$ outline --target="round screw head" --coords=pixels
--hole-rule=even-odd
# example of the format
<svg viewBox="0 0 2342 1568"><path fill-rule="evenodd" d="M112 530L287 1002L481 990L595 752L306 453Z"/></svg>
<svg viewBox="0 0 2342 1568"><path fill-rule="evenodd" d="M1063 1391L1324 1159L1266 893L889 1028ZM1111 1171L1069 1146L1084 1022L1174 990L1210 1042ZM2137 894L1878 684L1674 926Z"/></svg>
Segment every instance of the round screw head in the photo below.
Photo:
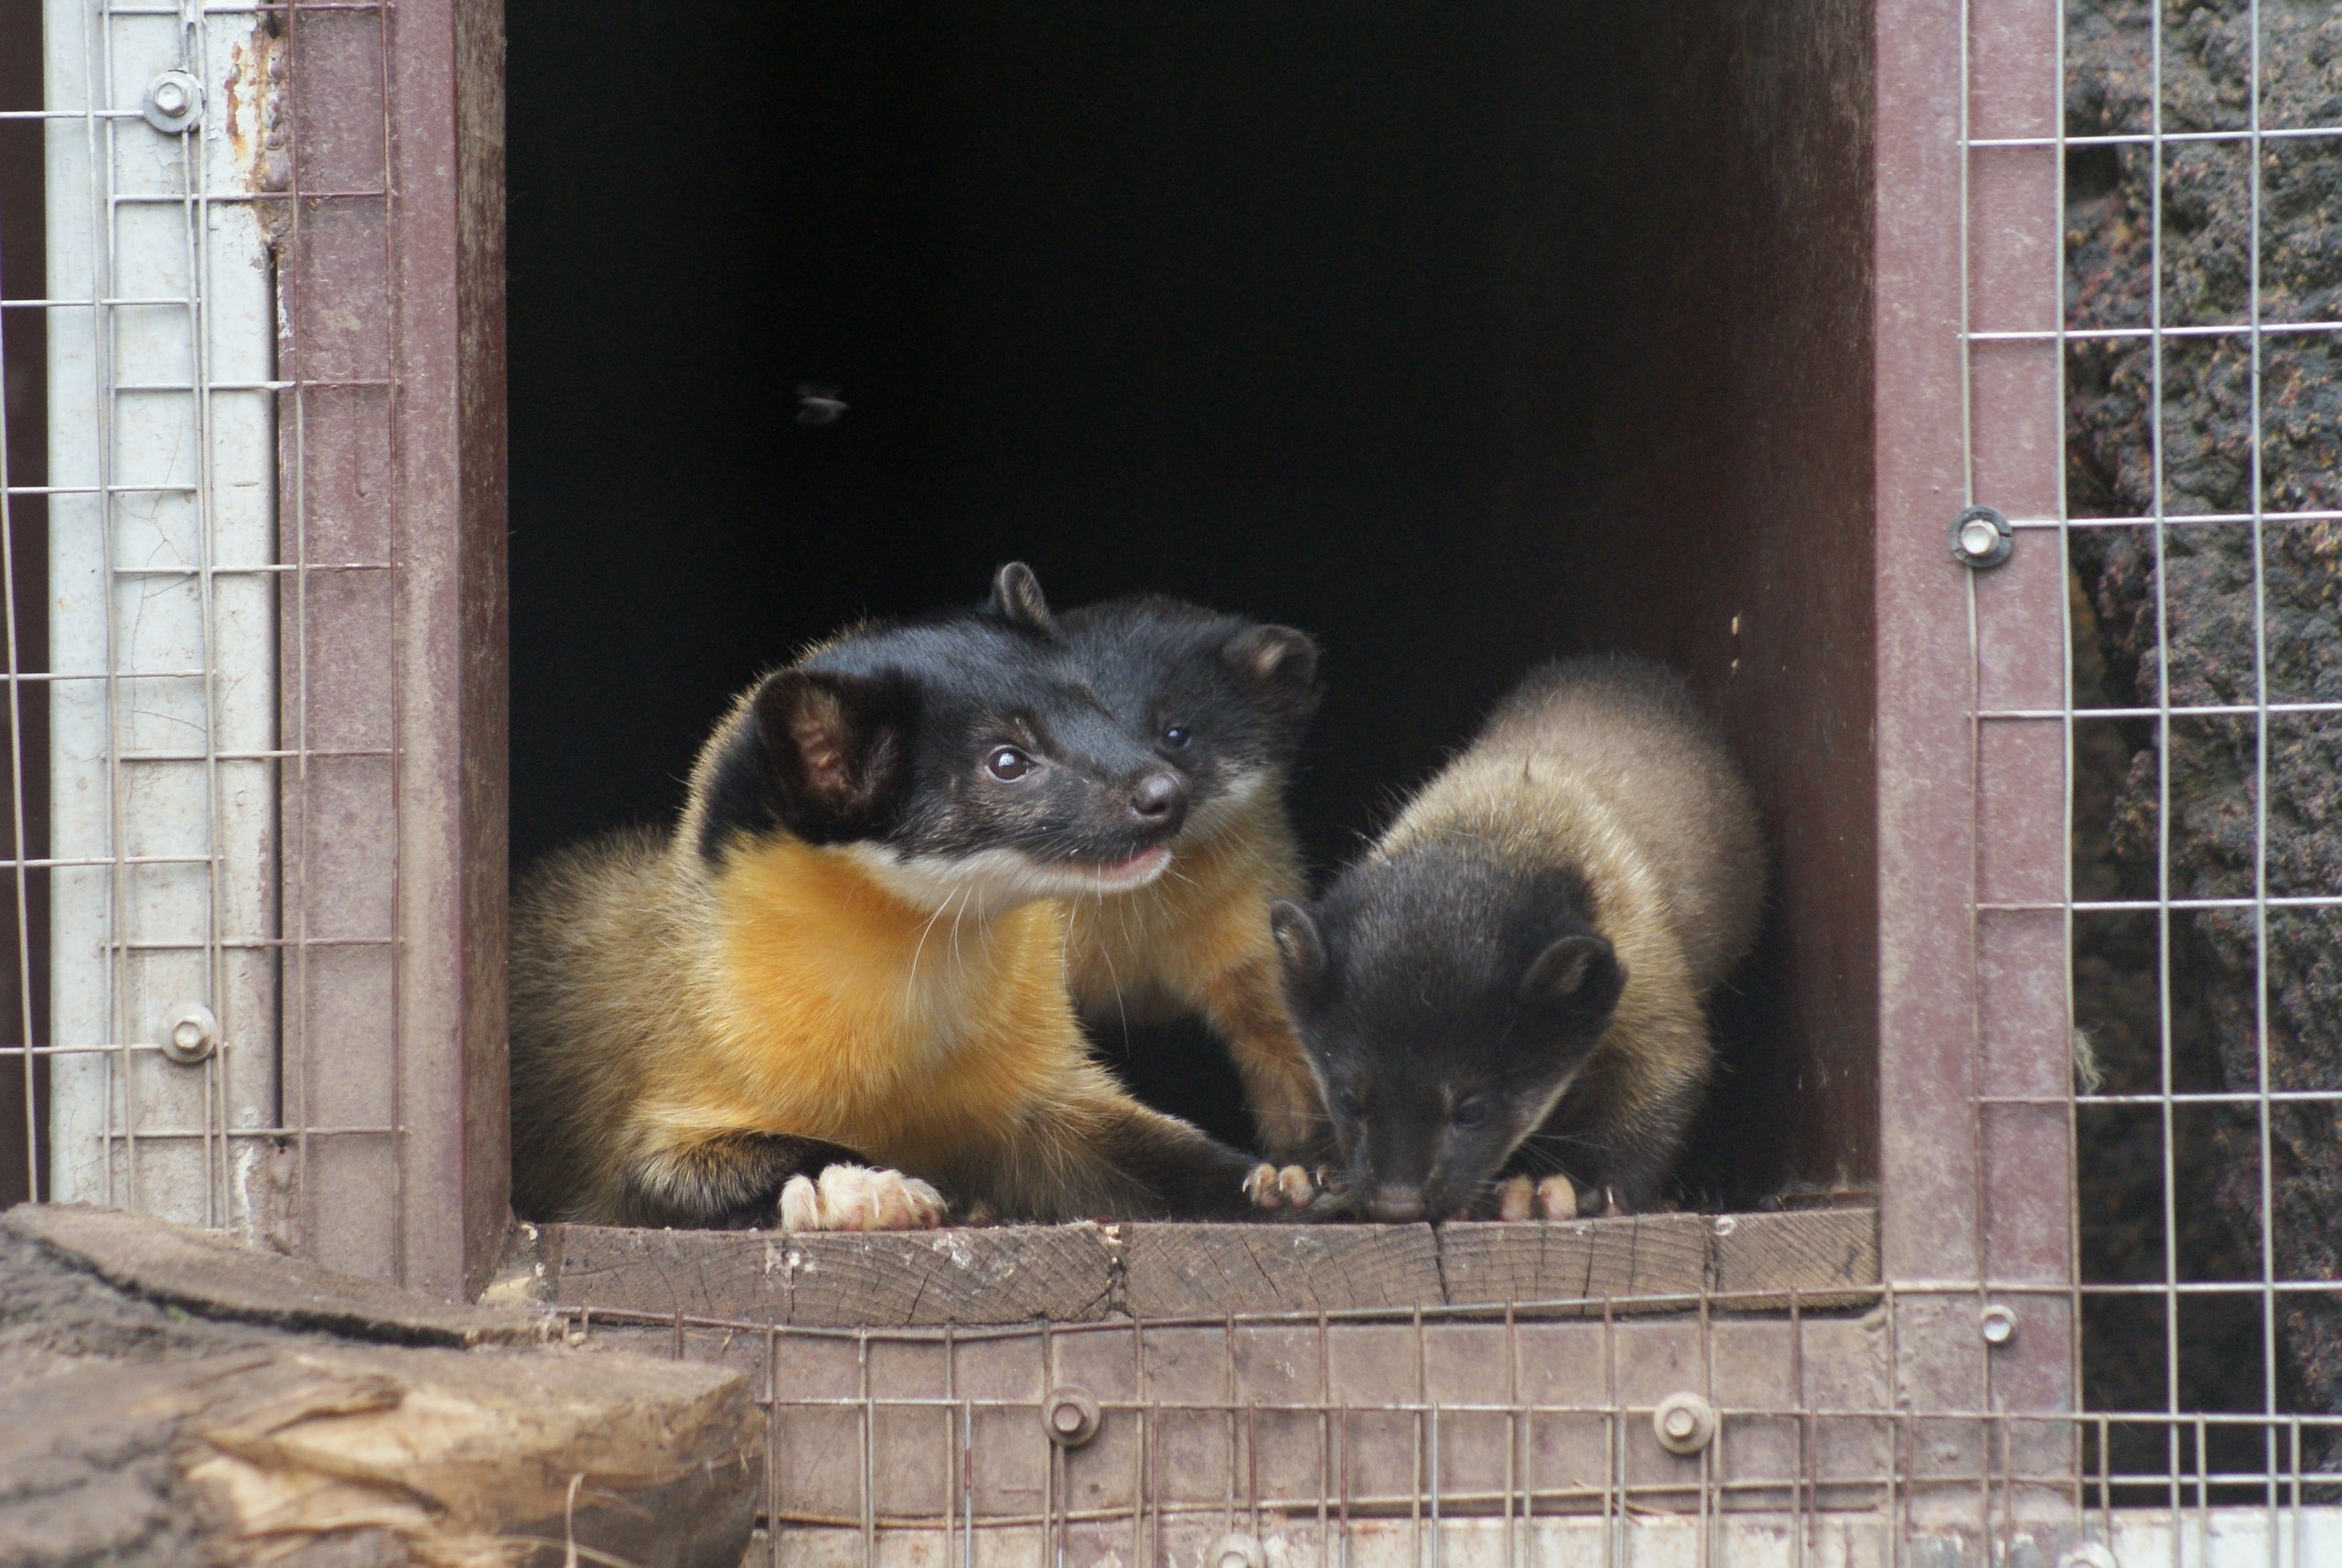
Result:
<svg viewBox="0 0 2342 1568"><path fill-rule="evenodd" d="M1670 1453L1686 1456L1698 1454L1713 1440L1718 1424L1714 1407L1702 1395L1686 1391L1668 1396L1653 1412L1653 1432L1660 1445Z"/></svg>
<svg viewBox="0 0 2342 1568"><path fill-rule="evenodd" d="M209 1007L199 1004L188 1004L176 1010L168 1023L162 1046L163 1053L173 1061L185 1065L199 1063L211 1056L217 1047L219 1032L216 1017Z"/></svg>
<svg viewBox="0 0 2342 1568"><path fill-rule="evenodd" d="M1993 508L1979 506L1963 510L1955 520L1950 530L1950 548L1953 558L1968 567L1980 570L1997 565L2007 559L2013 548L2014 532L2004 517Z"/></svg>
<svg viewBox="0 0 2342 1568"><path fill-rule="evenodd" d="M1249 1533L1230 1530L1215 1543L1207 1560L1212 1568L1264 1568L1266 1558L1260 1541Z"/></svg>
<svg viewBox="0 0 2342 1568"><path fill-rule="evenodd" d="M1045 1398L1041 1412L1045 1433L1054 1444L1069 1448L1082 1445L1095 1437L1102 1419L1097 1401L1084 1389L1068 1385L1054 1390Z"/></svg>
<svg viewBox="0 0 2342 1568"><path fill-rule="evenodd" d="M2016 1324L2014 1314L2007 1306L1994 1305L1985 1309L1980 1318L1980 1334L1988 1345L1997 1347L2009 1343L2014 1337Z"/></svg>
<svg viewBox="0 0 2342 1568"><path fill-rule="evenodd" d="M188 129L199 116L203 101L200 82L187 71L174 70L160 73L147 85L142 105L142 115L153 128L167 134L177 134Z"/></svg>

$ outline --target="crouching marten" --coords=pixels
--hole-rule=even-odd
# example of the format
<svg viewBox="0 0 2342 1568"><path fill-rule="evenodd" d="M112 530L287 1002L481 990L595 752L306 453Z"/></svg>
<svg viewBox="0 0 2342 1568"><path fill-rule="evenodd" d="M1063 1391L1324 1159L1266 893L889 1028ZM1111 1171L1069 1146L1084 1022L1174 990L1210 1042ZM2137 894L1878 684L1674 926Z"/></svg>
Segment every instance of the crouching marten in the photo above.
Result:
<svg viewBox="0 0 2342 1568"><path fill-rule="evenodd" d="M1398 1220L1499 1213L1509 1218L1644 1208L1670 1171L1713 1066L1703 1004L1754 940L1763 899L1763 850L1751 794L1717 735L1672 673L1627 658L1558 662L1531 676L1496 709L1473 744L1414 797L1378 843L1338 877L1315 909L1283 901L1273 913L1291 1002L1335 1120L1351 1198L1375 1219Z"/></svg>
<svg viewBox="0 0 2342 1568"><path fill-rule="evenodd" d="M1331 1150L1324 1112L1284 1002L1267 910L1273 897L1306 896L1307 886L1284 800L1287 773L1317 700L1317 650L1306 634L1146 594L1051 614L1037 592L1018 602L994 602L1000 613L1062 636L1080 660L1093 687L1133 739L1184 775L1191 793L1184 824L1169 842L1172 871L1128 897L1070 900L1067 972L1077 1008L1093 1028L1199 1013L1230 1047L1262 1148L1291 1158Z"/></svg>
<svg viewBox="0 0 2342 1568"><path fill-rule="evenodd" d="M1065 986L1063 898L1128 894L1162 873L1189 804L1185 779L1126 735L1090 690L1071 651L1048 631L987 609L854 629L744 693L703 749L675 831L620 834L558 854L532 875L514 904L512 1073L516 1203L526 1217L613 1223L849 1229L903 1228L940 1222L944 1198L1018 1219L1248 1213L1252 1160L1131 1100L1089 1056ZM1021 565L1004 568L994 598L1038 597Z"/></svg>

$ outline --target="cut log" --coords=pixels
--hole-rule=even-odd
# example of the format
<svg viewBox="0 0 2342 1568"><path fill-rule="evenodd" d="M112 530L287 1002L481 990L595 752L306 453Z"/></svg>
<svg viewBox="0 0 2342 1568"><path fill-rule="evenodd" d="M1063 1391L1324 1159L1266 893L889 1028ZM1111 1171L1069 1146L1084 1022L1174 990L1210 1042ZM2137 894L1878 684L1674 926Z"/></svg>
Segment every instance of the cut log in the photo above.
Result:
<svg viewBox="0 0 2342 1568"><path fill-rule="evenodd" d="M763 1422L740 1375L716 1367L544 1345L543 1313L454 1307L130 1215L20 1208L0 1220L0 1563L231 1562L478 1564L605 1563L734 1568L748 1541L763 1469Z"/></svg>

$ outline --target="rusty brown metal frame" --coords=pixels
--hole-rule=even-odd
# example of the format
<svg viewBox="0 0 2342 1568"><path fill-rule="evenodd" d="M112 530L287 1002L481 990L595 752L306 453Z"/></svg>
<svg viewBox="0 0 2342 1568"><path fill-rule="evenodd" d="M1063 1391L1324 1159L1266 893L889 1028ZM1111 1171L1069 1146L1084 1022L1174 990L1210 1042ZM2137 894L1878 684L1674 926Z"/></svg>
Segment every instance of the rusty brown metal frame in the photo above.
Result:
<svg viewBox="0 0 2342 1568"><path fill-rule="evenodd" d="M282 682L285 696L285 1110L301 1249L332 1262L451 1295L478 1291L510 1228L504 991L507 799L502 35L501 0L291 0L257 13L282 38L294 126L281 165L283 363L281 552L287 563Z"/></svg>
<svg viewBox="0 0 2342 1568"><path fill-rule="evenodd" d="M1970 286L2054 237L2055 193L1971 230L1970 199L1997 200L2003 177L1970 169L1971 105L2006 135L2057 113L2055 8L2037 0L1880 0L1875 9L1873 362L1883 1262L1916 1328L1931 1299L1941 1329L1900 1335L1901 1376L1915 1408L2063 1410L2072 1402L2070 1141L2061 1024L2004 1032L1999 1011L2063 963L2062 931L1978 918L1979 898L2022 868L1997 846L2036 841L1980 832L1980 800L2015 803L2025 823L2058 821L2063 757L2022 746L1992 752L1974 715L2010 695L2005 672L2063 668L2054 616L2042 627L2037 571L1980 582L1948 556L1944 529L1963 503L2038 478L1996 468L1997 456L2056 451L2055 398L2010 393L1981 362L1972 387L1966 342ZM380 192L294 178L295 248L287 265L297 440L286 505L306 473L367 462L370 435L388 444L387 546L393 613L380 664L393 669L394 963L388 1027L326 1029L324 1014L371 1001L335 984L288 996L288 1052L306 1051L305 1084L333 1069L323 1039L391 1041L396 1158L358 1171L389 1209L398 1275L445 1291L478 1288L507 1223L503 1024L505 761L500 7L456 0L290 0L282 8L303 147L330 148L378 112L387 182ZM381 325L383 410L372 433L326 411L334 394L364 395L363 365L326 363L313 338L337 309ZM309 714L332 709L364 662L346 646L286 676ZM361 49L367 18L380 42L380 100L302 90L338 78L330 51ZM380 267L317 267L336 206L381 245ZM327 909L304 899L287 964L318 962ZM1976 1319L2007 1295L2023 1331L1988 1356ZM2046 644L2018 660L1978 658L2029 637ZM2036 169L2021 175L2012 199L2039 196ZM311 863L288 838L288 884Z"/></svg>
<svg viewBox="0 0 2342 1568"><path fill-rule="evenodd" d="M1965 505L2005 495L2004 510L2039 505L2043 468L2054 486L2063 428L2055 358L1970 365L1971 305L2049 325L2057 318L2056 153L2045 194L2039 167L1971 159L1971 119L2053 135L2061 119L2057 6L2041 0L1879 0L1876 36L1875 375L1882 1120L1881 1271L1905 1302L1896 1346L1899 1397L1916 1410L2070 1411L2076 1401L2071 1118L2061 922L2005 923L1978 918L1982 890L2047 871L2062 888L2063 748L1990 743L1976 718L1989 693L2065 667L2059 598L2041 616L2043 548L2019 551L2025 565L1982 580L1948 551L1949 528ZM2015 1332L1993 1347L1979 1327L1992 1306L2007 1308ZM2062 563L2048 559L2052 594L2062 595Z"/></svg>

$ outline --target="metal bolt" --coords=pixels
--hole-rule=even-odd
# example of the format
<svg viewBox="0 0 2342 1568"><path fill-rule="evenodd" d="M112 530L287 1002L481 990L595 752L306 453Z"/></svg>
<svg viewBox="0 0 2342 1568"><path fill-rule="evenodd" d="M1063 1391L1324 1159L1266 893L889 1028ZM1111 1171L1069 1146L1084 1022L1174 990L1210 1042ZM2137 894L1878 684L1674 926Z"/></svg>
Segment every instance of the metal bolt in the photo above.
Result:
<svg viewBox="0 0 2342 1568"><path fill-rule="evenodd" d="M2057 1568L2119 1568L2119 1563L2110 1548L2100 1542L2089 1541L2077 1544L2065 1552L2057 1560Z"/></svg>
<svg viewBox="0 0 2342 1568"><path fill-rule="evenodd" d="M1068 1385L1050 1391L1044 1402L1042 1412L1045 1429L1051 1441L1069 1449L1085 1444L1095 1436L1101 1425L1101 1412L1097 1401L1084 1389Z"/></svg>
<svg viewBox="0 0 2342 1568"><path fill-rule="evenodd" d="M1231 1531L1222 1536L1214 1545L1207 1560L1211 1568L1265 1568L1265 1553L1259 1541L1251 1534L1241 1531Z"/></svg>
<svg viewBox="0 0 2342 1568"><path fill-rule="evenodd" d="M1714 1409L1705 1398L1694 1392L1681 1391L1668 1397L1653 1411L1653 1431L1661 1446L1671 1453L1682 1455L1695 1455L1707 1446L1714 1434L1718 1420Z"/></svg>
<svg viewBox="0 0 2342 1568"><path fill-rule="evenodd" d="M163 72L155 77L146 90L142 106L142 115L152 127L167 134L177 134L188 129L199 119L203 102L201 84L188 72L175 70Z"/></svg>
<svg viewBox="0 0 2342 1568"><path fill-rule="evenodd" d="M1994 1347L2004 1346L2012 1340L2016 1331L2016 1319L2013 1311L2004 1305L1993 1305L1985 1309L1980 1316L1980 1332L1986 1344Z"/></svg>
<svg viewBox="0 0 2342 1568"><path fill-rule="evenodd" d="M174 1061L185 1065L199 1063L209 1058L217 1047L218 1026L216 1017L209 1008L200 1004L189 1004L178 1008L172 1017L162 1047L165 1055Z"/></svg>
<svg viewBox="0 0 2342 1568"><path fill-rule="evenodd" d="M1971 507L1961 512L1952 526L1950 539L1952 556L1963 564L1980 570L1998 565L2008 558L2013 548L2014 532L2003 514L1991 507Z"/></svg>

